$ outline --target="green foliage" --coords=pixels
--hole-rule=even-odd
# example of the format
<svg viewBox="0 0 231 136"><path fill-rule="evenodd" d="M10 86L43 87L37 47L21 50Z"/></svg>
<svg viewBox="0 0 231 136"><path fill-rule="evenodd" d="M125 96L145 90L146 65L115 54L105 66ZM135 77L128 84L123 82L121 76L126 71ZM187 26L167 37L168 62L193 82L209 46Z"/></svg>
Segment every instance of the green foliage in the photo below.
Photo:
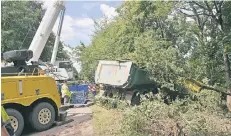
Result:
<svg viewBox="0 0 231 136"><path fill-rule="evenodd" d="M171 90L177 90L178 81L185 78L193 78L201 81L206 78L209 79L208 85L216 85L224 87L226 82L224 65L222 39L221 39L223 35L217 27L216 21L213 21L213 17L206 14L209 11L205 11L205 15L196 16L196 13L202 10L198 4L205 6L206 4L202 2L197 2L197 5L193 2L139 1L132 2L126 1L117 10L119 14L113 21L108 21L106 17L103 23L96 22L96 26L98 27L92 40L92 44L84 48L81 53L80 59L83 69L81 73L85 78L94 81L94 74L99 60L109 60L128 59L136 63L141 67L148 71L153 79L163 87L166 87ZM228 12L230 2L225 2L221 9L225 11L223 17L224 22L223 26L230 30L228 23L229 21L230 12ZM182 13L182 9L187 10L191 10L192 13L188 15ZM230 33L225 33L227 39L230 35ZM195 12L191 9L195 7ZM212 1L210 4L213 5Z"/></svg>
<svg viewBox="0 0 231 136"><path fill-rule="evenodd" d="M173 135L177 136L186 135L206 135L227 136L231 133L230 128L231 128L230 119L231 115L225 107L225 101L221 98L221 94L213 91L208 90L204 90L200 93L191 93L190 96L184 99L179 99L175 100L172 104L168 105L164 103L161 97L154 97L154 101L143 101L141 105L132 107L127 105L125 101L119 101L115 99L100 97L95 99L97 104L109 110L113 109L118 112L119 111L124 114L120 123L120 132L115 135L132 136L137 136L166 135ZM116 103L117 107L113 107ZM108 125L106 128L110 129Z"/></svg>
<svg viewBox="0 0 231 136"><path fill-rule="evenodd" d="M115 99L112 98L102 97L97 97L96 96L95 101L96 104L101 106L107 109L114 109L123 110L129 107L129 104L124 101L113 98Z"/></svg>
<svg viewBox="0 0 231 136"><path fill-rule="evenodd" d="M228 114L224 99L219 93L205 90L198 94L190 94L179 82L186 78L192 78L201 81L208 85L220 88L225 88L225 76L226 72L223 64L228 64L223 57L225 48L229 58L231 54L229 50L230 40L230 26L231 16L230 8L231 3L227 1L180 2L154 1L125 1L122 6L117 9L119 14L114 20L109 23L104 22L102 26L97 22L98 29L93 37L92 44L83 49L80 58L83 68L82 74L88 79L93 80L98 60L105 59L111 60L124 59L129 59L134 62L140 67L145 69L156 82L160 88L160 98L151 102L145 102L141 105L124 110L124 117L122 122L121 135L131 136L160 135L229 135L231 132L230 114ZM100 103L108 108L114 103L108 100L99 100ZM175 99L168 105L164 104L163 99L168 97Z"/></svg>
<svg viewBox="0 0 231 136"><path fill-rule="evenodd" d="M2 14L1 27L2 25L1 34L2 34L1 47L2 52L4 52L12 50L24 49L28 49L37 30L44 14L45 12L42 8L42 3L34 1L2 1L1 4L2 12L1 16ZM55 35L52 33L49 38L43 51L40 59L44 61L50 61L54 45L55 39ZM60 42L59 49L57 55L57 59L67 59L68 55L63 50L63 43Z"/></svg>
<svg viewBox="0 0 231 136"><path fill-rule="evenodd" d="M220 94L206 90L201 93L196 95L194 99L190 98L184 99L186 100L176 101L170 105L165 104L159 100L155 100L151 102L145 102L141 104L143 105L133 107L124 111L124 118L123 118L121 131L124 135L128 136L135 135L137 136L142 135L189 135L228 135L231 133L230 128L230 119L225 117L225 115L230 116L228 113L224 112L223 107L225 106L225 102L220 100Z"/></svg>
<svg viewBox="0 0 231 136"><path fill-rule="evenodd" d="M29 2L24 1L22 2L16 1L18 2L8 1L4 1L1 3L2 13L2 18L1 22L2 28L1 34L2 32L2 44L1 48L3 52L13 49L21 49L27 47L29 47L31 41L35 33L41 19L40 10L41 12L41 3ZM26 35L28 38L25 39Z"/></svg>

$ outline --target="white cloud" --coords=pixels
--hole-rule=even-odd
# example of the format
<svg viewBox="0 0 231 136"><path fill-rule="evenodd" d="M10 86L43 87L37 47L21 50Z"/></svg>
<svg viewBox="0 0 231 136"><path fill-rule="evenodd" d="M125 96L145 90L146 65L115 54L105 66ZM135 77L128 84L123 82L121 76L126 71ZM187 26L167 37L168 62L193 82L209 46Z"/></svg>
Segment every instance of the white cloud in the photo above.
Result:
<svg viewBox="0 0 231 136"><path fill-rule="evenodd" d="M64 41L65 43L69 43L67 42L70 41L77 39L85 40L90 41L90 39L94 29L94 20L86 16L75 18L69 15L65 15L62 27L61 37L61 41ZM118 14L115 10L115 8L105 4L101 4L100 7L101 12L106 16L109 22L113 20L113 18L117 16ZM41 0L44 2L43 7L43 8L47 8L53 4L54 0ZM60 18L59 16L53 28L53 31L55 34L56 35L59 23ZM85 4L85 9L87 8L89 9L94 7L95 5L96 7L96 3L90 3L86 5ZM103 18L101 18L98 20L103 20ZM73 45L71 46L76 46L74 45Z"/></svg>
<svg viewBox="0 0 231 136"><path fill-rule="evenodd" d="M110 19L112 19L118 15L118 14L115 9L114 7L111 7L105 4L101 4L100 7L100 9L104 15Z"/></svg>
<svg viewBox="0 0 231 136"><path fill-rule="evenodd" d="M90 40L89 34L90 36L93 30L94 21L92 19L85 16L85 17L74 18L68 15L65 15L62 27L61 36L61 41L63 41L66 43L69 41L79 38L78 39L86 40ZM54 0L42 0L44 3L42 7L45 9L53 5ZM54 26L52 30L56 36L58 28L58 27L60 19L60 16L59 16L56 21ZM76 45L71 45L74 46Z"/></svg>
<svg viewBox="0 0 231 136"><path fill-rule="evenodd" d="M65 15L62 27L61 36L61 40L65 42L66 41L72 40L77 38L79 39L86 40L90 40L88 35L90 35L94 27L93 28L94 23L92 19L90 18L74 18L68 15ZM53 31L56 35L58 29L59 21L60 19L58 18L53 29Z"/></svg>
<svg viewBox="0 0 231 136"><path fill-rule="evenodd" d="M76 32L73 27L74 27L75 21L71 16L67 15L65 15L64 18L62 27L61 36L61 40L64 41L73 40L71 39L75 38ZM58 28L58 27L60 19L59 17L56 21L56 22L53 28L53 32L54 32L56 36Z"/></svg>
<svg viewBox="0 0 231 136"><path fill-rule="evenodd" d="M83 18L77 18L76 21L76 26L79 27L88 27L94 25L94 21L90 18L85 18L87 17Z"/></svg>

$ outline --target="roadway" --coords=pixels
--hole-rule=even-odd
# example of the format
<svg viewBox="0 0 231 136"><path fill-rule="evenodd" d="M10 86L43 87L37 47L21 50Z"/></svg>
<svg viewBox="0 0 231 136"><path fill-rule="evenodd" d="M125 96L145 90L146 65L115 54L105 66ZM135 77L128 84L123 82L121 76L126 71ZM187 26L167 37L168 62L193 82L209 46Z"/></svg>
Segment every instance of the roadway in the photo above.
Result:
<svg viewBox="0 0 231 136"><path fill-rule="evenodd" d="M92 114L92 112L91 107L86 107L76 106L76 107L68 109L67 112L68 112L67 116L67 120L72 120L74 121L58 126L60 125L56 125L51 128L48 130L41 132L32 132L34 131L30 129L24 132L22 136L77 136L75 135L82 136L93 136L93 128L91 124Z"/></svg>

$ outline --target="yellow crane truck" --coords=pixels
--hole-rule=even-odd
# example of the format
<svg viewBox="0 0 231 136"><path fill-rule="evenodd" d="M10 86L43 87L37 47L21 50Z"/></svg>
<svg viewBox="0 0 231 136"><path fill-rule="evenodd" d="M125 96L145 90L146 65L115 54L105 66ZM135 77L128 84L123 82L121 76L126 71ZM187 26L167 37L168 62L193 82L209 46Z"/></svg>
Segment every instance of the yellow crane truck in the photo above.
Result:
<svg viewBox="0 0 231 136"><path fill-rule="evenodd" d="M2 57L9 62L14 62L13 66L2 67L1 76L2 74L1 81L1 104L3 105L11 120L11 122L17 136L20 136L24 128L27 124L37 131L41 131L49 129L55 121L63 121L68 113L64 111L60 112L61 104L60 95L55 81L52 77L44 75L39 75L39 71L38 67L30 65L26 65L25 61L32 57L31 51L22 51L12 51L4 53Z"/></svg>
<svg viewBox="0 0 231 136"><path fill-rule="evenodd" d="M57 86L55 82L55 79L49 76L39 75L39 71L41 70L41 64L39 67L39 59L51 32L54 25L61 11L62 11L58 33L56 39L52 57L54 62L58 50L59 40L62 26L62 22L64 17L65 6L64 1L56 1L56 0L52 2L52 6L48 7L48 8L39 26L28 50L18 50L2 53L2 57L6 62L10 63L14 62L12 66L3 66L1 69L2 82L1 95L2 100L1 103L5 109L11 119L12 125L14 129L17 136L20 136L25 125L29 124L33 129L40 131L45 130L49 128L53 125L54 121L57 121L61 119L65 119L67 112L60 112L61 105L61 101Z"/></svg>

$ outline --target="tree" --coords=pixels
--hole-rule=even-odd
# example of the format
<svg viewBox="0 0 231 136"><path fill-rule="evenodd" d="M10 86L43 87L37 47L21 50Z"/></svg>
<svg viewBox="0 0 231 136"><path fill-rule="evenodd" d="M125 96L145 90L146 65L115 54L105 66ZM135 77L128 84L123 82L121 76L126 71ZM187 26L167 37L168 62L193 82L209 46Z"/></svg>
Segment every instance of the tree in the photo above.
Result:
<svg viewBox="0 0 231 136"><path fill-rule="evenodd" d="M185 13L182 11L180 12L188 16L193 16L197 23L198 28L200 33L198 33L200 37L201 41L202 47L208 47L203 51L207 52L208 56L206 56L210 59L214 58L213 55L219 53L219 57L217 58L221 59L221 54L223 54L223 59L224 69L226 77L226 83L227 93L231 92L230 71L230 63L229 56L230 40L229 41L231 35L230 31L231 29L230 25L231 19L230 20L231 13L229 12L231 9L230 2L228 1L213 1L207 2L209 1L199 2L194 1L186 3L186 7L190 7L189 10L191 13L190 15ZM231 111L231 100L231 96L227 95L227 105L230 109ZM208 37L212 39L210 42L206 42ZM209 48L209 45L212 45L213 49ZM213 69L213 67L209 67L207 68ZM183 9L185 9L184 6Z"/></svg>
<svg viewBox="0 0 231 136"><path fill-rule="evenodd" d="M2 44L1 48L3 52L14 49L19 49L28 48L32 39L41 20L42 19L40 14L41 12L41 3L37 3L28 1L18 2L8 1L4 1L1 3L2 11L2 18L1 22L2 28L1 34L2 32Z"/></svg>
<svg viewBox="0 0 231 136"><path fill-rule="evenodd" d="M2 52L5 52L10 50L27 49L28 49L33 38L38 28L43 16L45 12L42 8L42 3L34 1L4 1L1 3L2 13L2 18L1 22L2 28L1 35L2 33L2 41L1 39L2 47L1 45ZM55 40L55 37L53 33L52 33L49 38L43 51L40 59L44 61L50 61L53 48ZM58 59L69 58L63 50L62 44L60 41L59 50L57 56Z"/></svg>
<svg viewBox="0 0 231 136"><path fill-rule="evenodd" d="M125 59L129 59L148 72L153 79L162 86L170 90L178 91L182 88L180 84L181 79L192 78L198 80L215 87L225 87L225 84L229 82L230 76L224 76L229 74L230 68L229 64L230 50L230 41L227 40L230 35L230 2L183 2L141 1L132 2L126 1L117 9L118 15L114 21L102 25L102 27L98 26L97 32L93 37L91 45L86 47L81 53L80 60L82 64L82 69L81 73L87 78L93 80L94 73L99 60L104 59L112 60ZM226 92L230 92L228 88Z"/></svg>

